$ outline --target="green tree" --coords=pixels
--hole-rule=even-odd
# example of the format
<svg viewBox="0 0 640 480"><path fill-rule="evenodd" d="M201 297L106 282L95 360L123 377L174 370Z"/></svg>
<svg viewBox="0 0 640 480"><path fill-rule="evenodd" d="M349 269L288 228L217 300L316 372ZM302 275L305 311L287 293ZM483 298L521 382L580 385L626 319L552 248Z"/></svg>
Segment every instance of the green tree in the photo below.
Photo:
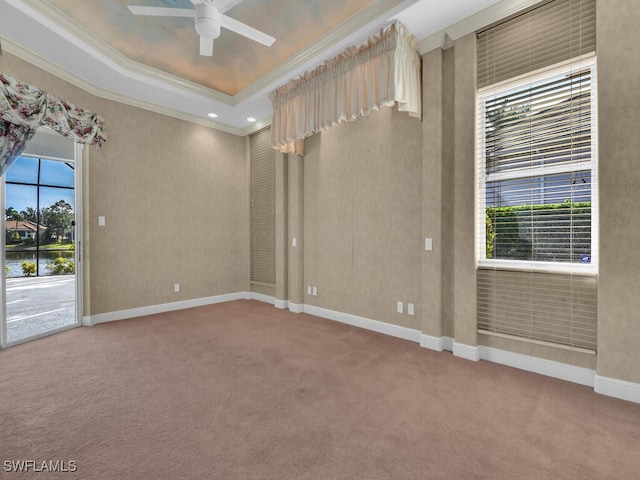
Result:
<svg viewBox="0 0 640 480"><path fill-rule="evenodd" d="M74 217L73 208L70 204L63 200L60 200L50 206L42 209L41 218L41 224L47 227L47 233L46 238L50 241L56 241L60 238L64 237L66 232L70 230Z"/></svg>
<svg viewBox="0 0 640 480"><path fill-rule="evenodd" d="M22 219L20 213L12 207L10 207L5 210L6 222L5 240L7 244L12 244L20 242L20 237L19 233L15 230L18 226L18 221ZM15 228L12 230L10 229Z"/></svg>
<svg viewBox="0 0 640 480"><path fill-rule="evenodd" d="M20 241L20 236L18 232L16 231L7 230L6 233L6 243L8 244L12 244L19 243Z"/></svg>
<svg viewBox="0 0 640 480"><path fill-rule="evenodd" d="M8 207L5 211L5 217L6 219L17 220L23 220L24 218L21 214L21 213L16 210L12 207Z"/></svg>
<svg viewBox="0 0 640 480"><path fill-rule="evenodd" d="M27 207L19 213L22 217L22 219L30 221L36 223L37 221L37 214L36 209L35 209L31 207Z"/></svg>

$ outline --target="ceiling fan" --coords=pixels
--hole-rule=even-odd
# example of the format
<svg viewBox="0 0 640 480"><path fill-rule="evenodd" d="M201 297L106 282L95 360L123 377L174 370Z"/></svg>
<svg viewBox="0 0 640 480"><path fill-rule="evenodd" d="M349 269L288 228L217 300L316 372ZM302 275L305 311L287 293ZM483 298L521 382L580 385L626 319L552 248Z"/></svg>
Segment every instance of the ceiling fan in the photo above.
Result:
<svg viewBox="0 0 640 480"><path fill-rule="evenodd" d="M195 17L195 30L200 36L200 55L207 56L213 56L213 40L219 37L221 27L225 28L269 47L275 42L274 38L256 29L223 14L243 0L190 0L195 7L191 9L170 8L158 7L136 6L129 5L128 8L133 15L179 17Z"/></svg>

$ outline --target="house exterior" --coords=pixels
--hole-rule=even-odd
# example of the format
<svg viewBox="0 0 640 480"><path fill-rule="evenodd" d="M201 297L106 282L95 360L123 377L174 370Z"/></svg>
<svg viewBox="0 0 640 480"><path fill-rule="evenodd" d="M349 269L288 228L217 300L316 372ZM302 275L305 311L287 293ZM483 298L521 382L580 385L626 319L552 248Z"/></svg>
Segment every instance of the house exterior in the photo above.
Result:
<svg viewBox="0 0 640 480"><path fill-rule="evenodd" d="M5 226L7 234L10 232L18 232L21 241L24 241L28 239L35 239L35 232L39 229L36 223L29 220L21 220L5 219ZM47 229L45 226L39 225L40 232L44 233Z"/></svg>

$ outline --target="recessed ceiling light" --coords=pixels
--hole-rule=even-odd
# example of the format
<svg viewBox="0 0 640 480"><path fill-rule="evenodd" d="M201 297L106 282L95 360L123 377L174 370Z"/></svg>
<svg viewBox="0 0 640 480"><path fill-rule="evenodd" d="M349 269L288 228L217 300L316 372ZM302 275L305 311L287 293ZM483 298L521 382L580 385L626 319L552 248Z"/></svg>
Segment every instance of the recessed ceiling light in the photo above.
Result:
<svg viewBox="0 0 640 480"><path fill-rule="evenodd" d="M208 113L208 117L213 118L217 118L218 116L217 114L212 112L213 113Z"/></svg>
<svg viewBox="0 0 640 480"><path fill-rule="evenodd" d="M256 121L256 119L252 117L248 117L247 120L248 122L252 123Z"/></svg>

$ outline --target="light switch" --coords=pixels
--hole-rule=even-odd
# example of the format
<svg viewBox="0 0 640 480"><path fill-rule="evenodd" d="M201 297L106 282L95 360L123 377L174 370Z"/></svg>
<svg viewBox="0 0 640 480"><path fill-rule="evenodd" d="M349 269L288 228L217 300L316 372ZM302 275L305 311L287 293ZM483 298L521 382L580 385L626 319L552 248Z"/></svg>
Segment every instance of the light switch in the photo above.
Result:
<svg viewBox="0 0 640 480"><path fill-rule="evenodd" d="M433 249L432 238L425 238L425 251L430 251Z"/></svg>
<svg viewBox="0 0 640 480"><path fill-rule="evenodd" d="M296 238L292 238L292 247L296 247L297 245L297 240Z"/></svg>
<svg viewBox="0 0 640 480"><path fill-rule="evenodd" d="M98 219L98 226L105 226L106 224L105 216L99 216Z"/></svg>

